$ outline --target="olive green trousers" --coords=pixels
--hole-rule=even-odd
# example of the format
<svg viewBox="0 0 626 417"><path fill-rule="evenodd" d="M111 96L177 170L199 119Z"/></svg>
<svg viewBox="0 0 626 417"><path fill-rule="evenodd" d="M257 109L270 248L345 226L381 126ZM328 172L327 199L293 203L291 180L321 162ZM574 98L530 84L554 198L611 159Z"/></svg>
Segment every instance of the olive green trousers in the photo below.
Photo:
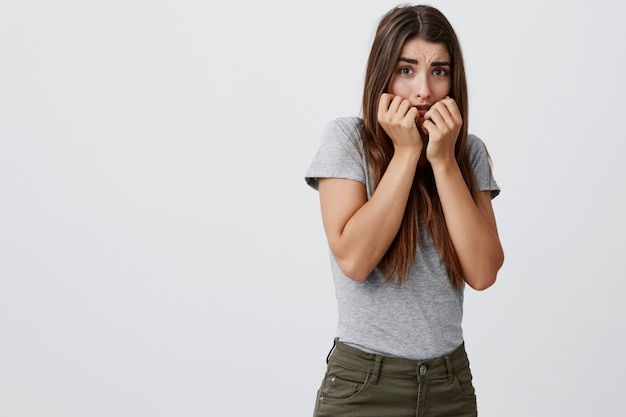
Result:
<svg viewBox="0 0 626 417"><path fill-rule="evenodd" d="M463 344L449 354L435 359L420 361L378 355L365 352L335 340L334 346L327 359L327 369L316 399L314 417L464 417L477 416L476 398L468 358Z"/></svg>

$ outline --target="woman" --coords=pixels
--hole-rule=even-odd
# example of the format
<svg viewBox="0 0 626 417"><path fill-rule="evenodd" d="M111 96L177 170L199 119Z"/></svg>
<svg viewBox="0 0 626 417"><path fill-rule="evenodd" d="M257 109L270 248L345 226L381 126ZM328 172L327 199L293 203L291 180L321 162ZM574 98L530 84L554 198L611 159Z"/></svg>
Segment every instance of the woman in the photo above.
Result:
<svg viewBox="0 0 626 417"><path fill-rule="evenodd" d="M364 86L362 118L339 118L329 124L323 134L320 147L306 175L307 183L319 191L323 223L329 246L338 306L337 335L315 406L315 416L476 416L476 400L461 327L464 284L481 291L493 285L504 258L491 201L500 191L492 176L488 152L480 139L467 133L468 101L462 53L456 34L447 19L437 9L427 6L400 6L389 11L380 22L369 56Z"/></svg>

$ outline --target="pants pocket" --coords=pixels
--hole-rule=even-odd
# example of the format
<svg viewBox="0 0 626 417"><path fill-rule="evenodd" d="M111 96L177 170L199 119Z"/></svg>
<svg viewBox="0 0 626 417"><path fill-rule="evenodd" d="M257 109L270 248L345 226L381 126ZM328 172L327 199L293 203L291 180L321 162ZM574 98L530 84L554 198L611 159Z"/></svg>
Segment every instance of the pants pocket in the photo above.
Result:
<svg viewBox="0 0 626 417"><path fill-rule="evenodd" d="M339 363L332 358L328 365L327 370L317 396L314 414L315 417L325 417L352 416L363 410L364 403L367 399L367 395L363 395L369 386L369 372L352 368L348 365ZM362 413L357 415L363 417Z"/></svg>
<svg viewBox="0 0 626 417"><path fill-rule="evenodd" d="M455 372L454 382L458 391L461 396L471 401L476 399L475 390L472 381L472 376L469 367L467 367Z"/></svg>
<svg viewBox="0 0 626 417"><path fill-rule="evenodd" d="M433 417L477 417L477 408L476 397L469 368L465 369L456 369L453 375L442 376L435 379L424 381L424 388L426 391L424 397L423 410L424 414Z"/></svg>
<svg viewBox="0 0 626 417"><path fill-rule="evenodd" d="M319 400L323 402L334 402L349 401L357 397L364 391L368 384L369 373L363 370L353 369L348 365L339 363L331 359L321 388L319 392Z"/></svg>

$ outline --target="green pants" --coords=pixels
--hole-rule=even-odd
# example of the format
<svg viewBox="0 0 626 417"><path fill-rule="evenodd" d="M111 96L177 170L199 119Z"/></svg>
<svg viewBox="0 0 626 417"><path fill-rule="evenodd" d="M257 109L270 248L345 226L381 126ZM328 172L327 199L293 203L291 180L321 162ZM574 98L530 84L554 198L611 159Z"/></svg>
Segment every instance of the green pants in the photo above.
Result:
<svg viewBox="0 0 626 417"><path fill-rule="evenodd" d="M412 417L420 416L437 417L462 417L477 416L476 398L468 359L463 344L446 356L429 360L421 361L390 357L367 353L336 340L334 347L328 358L327 370L318 394L315 406L314 417Z"/></svg>

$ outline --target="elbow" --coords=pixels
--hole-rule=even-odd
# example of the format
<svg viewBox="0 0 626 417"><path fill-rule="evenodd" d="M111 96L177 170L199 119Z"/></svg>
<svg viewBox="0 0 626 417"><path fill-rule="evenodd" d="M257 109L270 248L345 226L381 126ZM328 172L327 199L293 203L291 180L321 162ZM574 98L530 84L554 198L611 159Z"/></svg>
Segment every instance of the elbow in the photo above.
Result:
<svg viewBox="0 0 626 417"><path fill-rule="evenodd" d="M477 291L483 291L489 288L494 284L496 280L496 276L491 276L493 277L484 277L481 279L466 281L471 288Z"/></svg>
<svg viewBox="0 0 626 417"><path fill-rule="evenodd" d="M371 272L373 268L369 268L362 262L352 259L343 259L341 260L337 259L337 264L342 273L348 278L354 281L359 282L364 282L367 278Z"/></svg>
<svg viewBox="0 0 626 417"><path fill-rule="evenodd" d="M354 248L347 248L341 245L331 245L331 253L337 266L343 275L352 280L358 282L364 282L376 266L376 264L372 264L372 258L367 254L357 250Z"/></svg>
<svg viewBox="0 0 626 417"><path fill-rule="evenodd" d="M503 254L498 259L494 260L494 263L473 274L469 279L466 279L467 284L472 288L477 291L483 291L491 287L496 281L498 272L503 264L504 259Z"/></svg>

